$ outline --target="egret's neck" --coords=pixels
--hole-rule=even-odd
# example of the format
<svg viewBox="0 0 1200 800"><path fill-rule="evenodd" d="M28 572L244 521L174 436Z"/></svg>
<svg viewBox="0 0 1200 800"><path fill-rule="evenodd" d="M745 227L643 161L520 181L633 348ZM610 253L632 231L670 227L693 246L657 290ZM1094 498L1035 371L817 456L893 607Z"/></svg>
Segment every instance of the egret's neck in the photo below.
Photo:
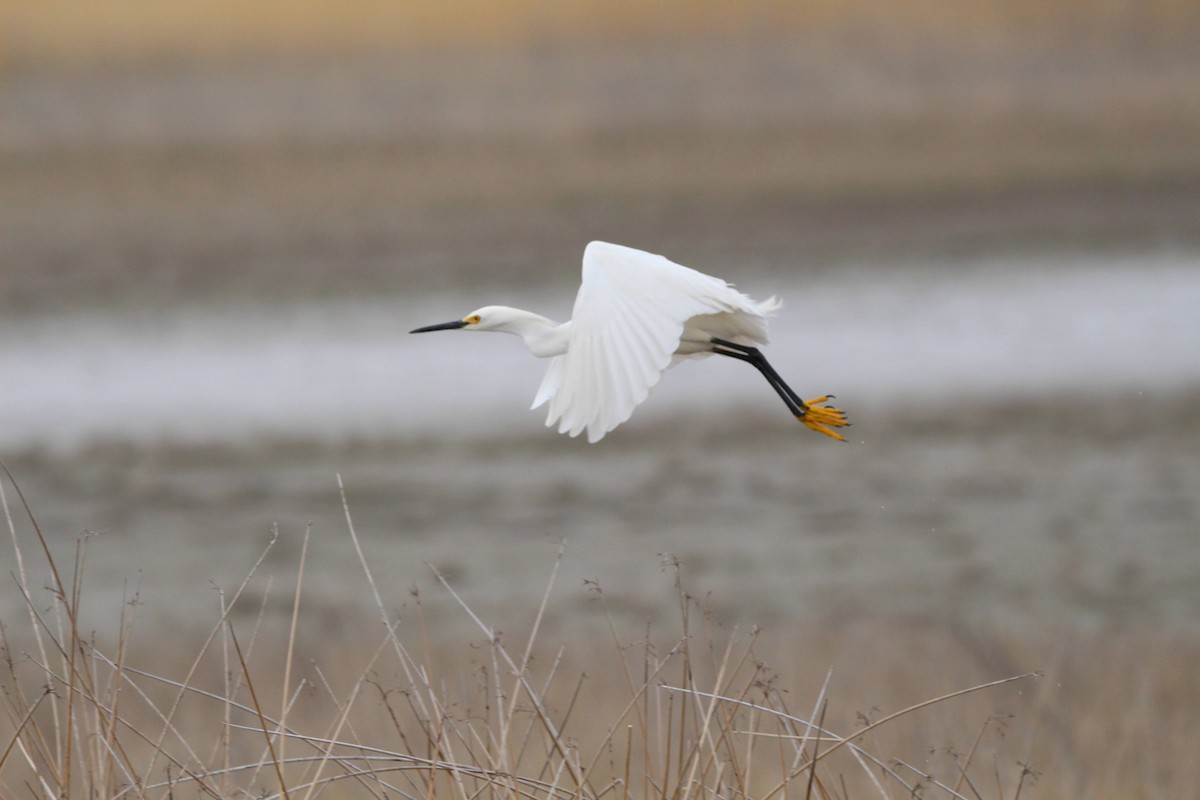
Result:
<svg viewBox="0 0 1200 800"><path fill-rule="evenodd" d="M501 325L493 329L515 334L521 337L532 354L541 358L556 356L567 352L569 338L570 322L559 324L539 315L519 309L511 309L509 318Z"/></svg>

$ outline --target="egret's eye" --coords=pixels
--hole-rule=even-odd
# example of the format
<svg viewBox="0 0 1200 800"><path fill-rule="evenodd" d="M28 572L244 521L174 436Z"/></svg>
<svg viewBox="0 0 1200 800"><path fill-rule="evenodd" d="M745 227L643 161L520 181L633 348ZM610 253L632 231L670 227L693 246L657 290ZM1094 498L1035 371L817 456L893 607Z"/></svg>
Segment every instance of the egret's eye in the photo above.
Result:
<svg viewBox="0 0 1200 800"><path fill-rule="evenodd" d="M478 315L472 315L464 319L469 324L479 324L482 318Z"/></svg>

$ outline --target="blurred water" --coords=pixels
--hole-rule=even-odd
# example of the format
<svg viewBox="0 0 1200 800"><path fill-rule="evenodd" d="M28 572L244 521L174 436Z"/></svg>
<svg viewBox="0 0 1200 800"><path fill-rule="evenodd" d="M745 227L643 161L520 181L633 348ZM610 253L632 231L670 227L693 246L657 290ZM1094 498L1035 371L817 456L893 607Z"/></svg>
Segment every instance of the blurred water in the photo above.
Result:
<svg viewBox="0 0 1200 800"><path fill-rule="evenodd" d="M457 318L486 302L518 302L515 297L434 296L272 307L192 308L161 315L93 313L0 322L0 445L7 449L34 447L69 449L94 441L242 442L263 438L328 439L539 432L541 413L527 410L544 367L511 338L458 333L408 337L411 327ZM1200 254L1174 253L1064 259L1045 255L979 263L964 271L943 267L850 269L812 281L741 287L752 295L781 294L786 306L773 325L769 357L802 394L836 391L845 407L855 409L907 402L930 403L1079 392L1089 393L1164 392L1200 386ZM740 405L766 410L778 401L753 372L734 362L713 359L672 369L637 417ZM525 304L556 319L568 316L572 297L534 295Z"/></svg>

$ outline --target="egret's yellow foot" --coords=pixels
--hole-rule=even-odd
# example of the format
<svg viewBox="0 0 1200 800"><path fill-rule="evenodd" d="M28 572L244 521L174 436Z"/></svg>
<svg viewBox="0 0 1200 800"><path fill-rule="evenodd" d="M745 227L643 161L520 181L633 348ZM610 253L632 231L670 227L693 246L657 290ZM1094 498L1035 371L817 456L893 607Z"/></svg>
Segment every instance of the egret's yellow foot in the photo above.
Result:
<svg viewBox="0 0 1200 800"><path fill-rule="evenodd" d="M803 415L797 415L798 420L811 429L815 431L840 441L846 441L842 435L830 429L850 426L843 411L835 407L818 405L832 399L833 395L828 395L806 402Z"/></svg>

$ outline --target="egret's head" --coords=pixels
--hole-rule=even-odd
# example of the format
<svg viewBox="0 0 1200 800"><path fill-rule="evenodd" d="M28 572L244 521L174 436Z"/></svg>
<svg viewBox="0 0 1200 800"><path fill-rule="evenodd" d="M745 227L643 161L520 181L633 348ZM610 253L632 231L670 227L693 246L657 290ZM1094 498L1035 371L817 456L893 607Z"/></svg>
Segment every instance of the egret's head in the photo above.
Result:
<svg viewBox="0 0 1200 800"><path fill-rule="evenodd" d="M513 320L513 309L502 306L488 306L476 310L459 320L427 326L410 331L410 333L418 333L445 330L461 329L470 330L504 330L506 325Z"/></svg>

